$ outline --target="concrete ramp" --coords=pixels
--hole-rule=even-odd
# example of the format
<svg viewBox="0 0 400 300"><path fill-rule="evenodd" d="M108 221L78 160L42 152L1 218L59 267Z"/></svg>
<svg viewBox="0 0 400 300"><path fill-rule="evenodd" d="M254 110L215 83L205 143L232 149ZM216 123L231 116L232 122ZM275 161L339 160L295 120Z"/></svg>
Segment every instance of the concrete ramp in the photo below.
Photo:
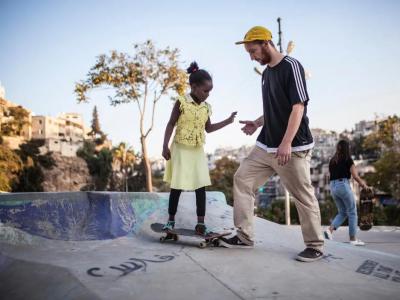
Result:
<svg viewBox="0 0 400 300"><path fill-rule="evenodd" d="M303 263L293 260L297 253L304 249L300 229L280 225L258 218L256 220L256 247L251 250L215 248L198 249L198 240L184 237L177 243L159 243L159 235L149 230L152 222L164 222L167 218L168 193L130 193L78 192L73 193L33 193L0 195L0 299L13 299L192 299L400 299L400 256L355 247L342 243L327 241L323 260L312 263ZM218 192L207 192L207 224L217 230L227 230L233 227L231 207L227 205L223 194ZM196 222L194 193L182 193L176 221L179 226L193 228Z"/></svg>

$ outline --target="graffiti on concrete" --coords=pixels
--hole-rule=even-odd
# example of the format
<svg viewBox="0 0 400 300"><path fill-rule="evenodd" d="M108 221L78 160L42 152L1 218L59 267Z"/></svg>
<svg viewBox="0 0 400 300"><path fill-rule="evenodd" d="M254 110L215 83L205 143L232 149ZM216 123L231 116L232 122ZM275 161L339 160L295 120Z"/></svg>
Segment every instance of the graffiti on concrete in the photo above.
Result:
<svg viewBox="0 0 400 300"><path fill-rule="evenodd" d="M95 277L103 277L103 275L93 273L96 271L96 272L100 270L100 268L96 267L92 268L91 268L87 270L87 274Z"/></svg>
<svg viewBox="0 0 400 300"><path fill-rule="evenodd" d="M344 258L340 257L337 257L331 254L326 254L328 255L324 255L323 258L325 260L328 262L330 262L332 260L340 260Z"/></svg>
<svg viewBox="0 0 400 300"><path fill-rule="evenodd" d="M97 240L113 239L127 235L131 233L137 222L136 217L136 212L130 203L137 201L134 197L120 193L109 194L101 193L88 193L55 193L32 195L32 199L19 200L17 196L8 200L2 200L0 203L0 219L10 227L16 228L35 236L39 236L49 239L70 241ZM31 194L25 194L27 197Z"/></svg>
<svg viewBox="0 0 400 300"><path fill-rule="evenodd" d="M383 279L387 280L391 278L392 281L400 283L400 271L386 266L381 265L377 262L370 260L365 260L359 267L356 271L357 272L365 275L369 275L377 277Z"/></svg>
<svg viewBox="0 0 400 300"><path fill-rule="evenodd" d="M155 254L156 260L152 259L134 258L130 258L123 263L117 266L110 266L107 268L120 272L119 277L125 276L133 272L140 270L146 272L147 267L147 263L162 263L170 261L176 257L169 255L160 256ZM87 270L87 274L94 277L104 277L104 272L98 267L94 267Z"/></svg>

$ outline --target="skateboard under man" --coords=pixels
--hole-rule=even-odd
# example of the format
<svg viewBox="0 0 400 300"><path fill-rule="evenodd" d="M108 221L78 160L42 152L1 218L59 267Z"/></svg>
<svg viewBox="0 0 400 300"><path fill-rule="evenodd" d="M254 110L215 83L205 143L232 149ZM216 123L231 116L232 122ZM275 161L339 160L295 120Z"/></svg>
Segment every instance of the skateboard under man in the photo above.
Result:
<svg viewBox="0 0 400 300"><path fill-rule="evenodd" d="M158 223L151 224L151 229L155 232L160 233L164 233L164 235L160 237L160 242L171 241L178 241L180 236L194 237L202 240L198 245L201 248L205 248L209 246L213 246L218 247L219 245L219 240L223 237L231 234L231 232L215 233L211 233L207 235L200 235L196 233L194 229L178 228L174 228L172 231L170 230L167 231L163 229L164 224Z"/></svg>
<svg viewBox="0 0 400 300"><path fill-rule="evenodd" d="M360 207L359 222L359 226L360 230L367 231L371 229L373 225L373 200L374 194L373 189L361 189L360 194Z"/></svg>

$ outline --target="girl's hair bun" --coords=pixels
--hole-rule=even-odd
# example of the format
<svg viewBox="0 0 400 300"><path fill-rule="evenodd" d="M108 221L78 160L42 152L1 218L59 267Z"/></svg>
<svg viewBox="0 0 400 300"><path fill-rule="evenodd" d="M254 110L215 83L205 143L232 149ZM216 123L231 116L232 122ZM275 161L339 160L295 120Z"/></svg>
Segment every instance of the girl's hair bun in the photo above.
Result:
<svg viewBox="0 0 400 300"><path fill-rule="evenodd" d="M187 69L187 73L189 74L193 74L195 72L199 70L198 64L194 61L193 61Z"/></svg>

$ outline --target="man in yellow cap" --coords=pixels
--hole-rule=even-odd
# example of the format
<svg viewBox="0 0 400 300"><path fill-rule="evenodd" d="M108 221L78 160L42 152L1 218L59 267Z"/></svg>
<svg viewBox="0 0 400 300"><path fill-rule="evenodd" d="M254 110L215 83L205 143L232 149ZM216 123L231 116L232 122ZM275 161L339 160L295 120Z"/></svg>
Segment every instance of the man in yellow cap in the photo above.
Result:
<svg viewBox="0 0 400 300"><path fill-rule="evenodd" d="M311 151L314 145L313 138L308 125L307 106L309 99L306 87L304 70L301 64L293 58L282 54L276 49L272 41L272 34L268 29L261 26L257 26L250 29L246 34L243 40L235 44L243 44L251 59L267 66L262 75L263 115L253 121L240 121L244 126L241 130L248 135L252 135L258 128L262 127L255 146L247 158L243 160L234 177L234 223L237 228L237 233L233 238L223 240L222 244L227 247L235 247L248 248L254 245L254 238L253 218L255 195L257 188L265 183L270 176L278 173L282 182L295 199L306 249L298 254L296 259L305 262L309 262L321 259L323 255L322 251L324 242L322 233L320 211L318 202L315 196L310 177L310 167Z"/></svg>

